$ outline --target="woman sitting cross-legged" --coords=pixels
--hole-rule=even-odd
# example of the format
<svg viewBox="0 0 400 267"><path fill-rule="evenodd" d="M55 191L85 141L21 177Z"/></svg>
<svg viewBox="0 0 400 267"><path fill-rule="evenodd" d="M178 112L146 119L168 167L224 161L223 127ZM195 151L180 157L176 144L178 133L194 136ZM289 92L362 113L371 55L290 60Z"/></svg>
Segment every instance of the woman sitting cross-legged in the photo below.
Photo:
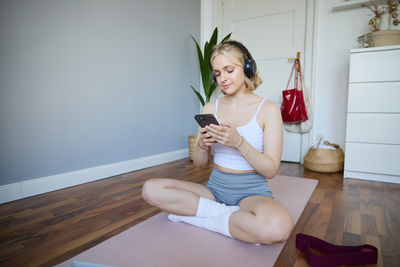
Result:
<svg viewBox="0 0 400 267"><path fill-rule="evenodd" d="M277 174L280 164L282 150L283 128L280 110L276 104L255 94L254 91L262 82L258 75L255 61L244 45L236 41L230 40L215 46L210 58L214 79L225 96L208 103L203 108L202 113L211 113L219 120L220 125L211 124L203 128L199 127L195 148L192 155L195 165L201 167L209 162L209 149L213 149L214 168L206 186L189 182L171 179L151 179L145 182L142 191L143 198L149 203L170 214L168 218L174 222L181 221L251 243L266 244L282 242L287 240L293 228L293 219L286 209L274 199L267 180L274 178Z"/></svg>

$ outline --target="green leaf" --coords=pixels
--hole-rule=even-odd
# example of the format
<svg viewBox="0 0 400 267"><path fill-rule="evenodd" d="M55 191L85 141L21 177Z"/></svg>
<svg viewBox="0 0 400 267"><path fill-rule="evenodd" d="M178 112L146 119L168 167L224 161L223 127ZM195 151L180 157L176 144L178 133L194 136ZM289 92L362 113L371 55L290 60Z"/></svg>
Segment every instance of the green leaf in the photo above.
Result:
<svg viewBox="0 0 400 267"><path fill-rule="evenodd" d="M209 63L206 63L205 61L199 45L198 43L192 35L191 36L196 45L198 57L200 68L201 77L202 77L203 88L208 88L208 73L210 72ZM208 42L206 42L205 47L209 46L208 45ZM204 89L205 93L207 93L207 91L208 90Z"/></svg>
<svg viewBox="0 0 400 267"><path fill-rule="evenodd" d="M207 64L209 64L209 61L213 48L216 44L216 40L211 39L209 44L208 42L206 47L205 45L204 52L204 65L207 61Z"/></svg>
<svg viewBox="0 0 400 267"><path fill-rule="evenodd" d="M190 86L195 93L202 105L203 107L205 104L205 103L202 96L201 95L198 91L197 92L191 84Z"/></svg>
<svg viewBox="0 0 400 267"><path fill-rule="evenodd" d="M203 69L204 75L203 79L203 83L205 86L204 90L206 95L212 94L210 87L213 81L212 76L212 74L210 66L210 58L212 51L212 49L215 44L214 44L210 42L206 48L205 49L204 54Z"/></svg>
<svg viewBox="0 0 400 267"><path fill-rule="evenodd" d="M208 51L209 43L207 40L204 45L203 52L204 50L204 54L205 56L207 49Z"/></svg>
<svg viewBox="0 0 400 267"><path fill-rule="evenodd" d="M229 33L228 35L221 40L221 44L222 43L229 39L232 33Z"/></svg>
<svg viewBox="0 0 400 267"><path fill-rule="evenodd" d="M217 85L213 80L210 86L209 93L210 94L206 95L206 102L209 102L213 93L215 90L217 86Z"/></svg>
<svg viewBox="0 0 400 267"><path fill-rule="evenodd" d="M191 36L191 37L195 43L196 44L198 59L200 67L201 70L203 68L202 64L203 65L204 60L202 52L200 47L198 43L192 35Z"/></svg>
<svg viewBox="0 0 400 267"><path fill-rule="evenodd" d="M218 32L218 28L216 27L210 39L211 49L217 42Z"/></svg>
<svg viewBox="0 0 400 267"><path fill-rule="evenodd" d="M208 94L209 89L211 72L209 64L209 56L210 44L207 40L204 46L204 56L202 65L201 70L201 72L203 87L205 94Z"/></svg>
<svg viewBox="0 0 400 267"><path fill-rule="evenodd" d="M209 42L207 46L204 47L204 64L205 64L207 60L207 64L209 64L210 55L211 55L213 48L217 43L218 35L218 30L217 26L214 30Z"/></svg>

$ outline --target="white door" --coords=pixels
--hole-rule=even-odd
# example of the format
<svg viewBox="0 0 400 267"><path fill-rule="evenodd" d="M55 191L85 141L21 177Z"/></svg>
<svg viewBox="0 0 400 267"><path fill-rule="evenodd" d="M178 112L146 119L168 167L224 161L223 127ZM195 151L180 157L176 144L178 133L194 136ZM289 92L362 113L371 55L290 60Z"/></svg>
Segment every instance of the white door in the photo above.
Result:
<svg viewBox="0 0 400 267"><path fill-rule="evenodd" d="M288 80L293 62L287 60L290 58L295 58L298 51L304 56L304 51L306 20L306 0L222 0L222 36L232 32L231 38L243 42L257 63L258 70L263 83L255 92L259 95L267 98L274 102L280 106L282 101L282 92L285 88ZM284 131L284 139L282 161L301 162L301 138L300 134L295 134Z"/></svg>

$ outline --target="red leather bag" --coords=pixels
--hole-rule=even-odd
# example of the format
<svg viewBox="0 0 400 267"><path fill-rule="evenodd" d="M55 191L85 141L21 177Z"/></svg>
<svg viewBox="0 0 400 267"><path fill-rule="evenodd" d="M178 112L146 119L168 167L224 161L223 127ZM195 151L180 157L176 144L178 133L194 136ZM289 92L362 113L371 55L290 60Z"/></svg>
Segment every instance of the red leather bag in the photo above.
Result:
<svg viewBox="0 0 400 267"><path fill-rule="evenodd" d="M299 123L308 120L308 119L303 93L303 87L301 79L301 73L300 62L296 59L293 66L288 83L286 89L282 91L283 99L281 107L281 111L283 122L290 123ZM295 72L294 85L294 89L288 89L291 80L293 75L293 72ZM299 81L300 79L300 87L298 87ZM296 63L298 67L296 69Z"/></svg>

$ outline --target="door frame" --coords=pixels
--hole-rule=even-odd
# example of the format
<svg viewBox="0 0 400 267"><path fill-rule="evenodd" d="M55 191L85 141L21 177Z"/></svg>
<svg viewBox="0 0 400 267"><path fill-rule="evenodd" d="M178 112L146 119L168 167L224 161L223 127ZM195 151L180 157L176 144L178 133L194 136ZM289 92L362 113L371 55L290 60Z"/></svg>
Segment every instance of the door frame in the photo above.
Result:
<svg viewBox="0 0 400 267"><path fill-rule="evenodd" d="M317 41L318 7L319 0L306 0L306 25L304 51L303 59L304 79L305 84L308 85L312 102L312 113L315 109L315 82L317 46L316 48ZM215 27L221 28L222 24L222 14L223 0L201 0L201 19L200 23L201 27L200 32L200 38L201 46L204 46L205 41L209 39ZM301 135L300 162L302 165L304 162L304 157L313 142L315 133L314 132L314 120L313 122L313 126L310 132ZM288 57L296 57L296 55L288 55Z"/></svg>

